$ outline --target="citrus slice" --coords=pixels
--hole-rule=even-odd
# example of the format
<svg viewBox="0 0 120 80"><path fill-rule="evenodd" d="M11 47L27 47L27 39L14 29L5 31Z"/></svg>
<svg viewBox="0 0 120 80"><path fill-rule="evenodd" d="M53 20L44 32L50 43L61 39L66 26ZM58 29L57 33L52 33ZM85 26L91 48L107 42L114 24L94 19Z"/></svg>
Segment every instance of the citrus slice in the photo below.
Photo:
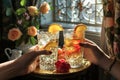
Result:
<svg viewBox="0 0 120 80"><path fill-rule="evenodd" d="M51 50L53 48L57 47L58 44L57 44L56 40L52 40L46 44L46 47L45 45L43 49L47 50Z"/></svg>
<svg viewBox="0 0 120 80"><path fill-rule="evenodd" d="M80 24L76 25L76 27L74 29L74 31L85 31L87 28L88 27L84 24Z"/></svg>
<svg viewBox="0 0 120 80"><path fill-rule="evenodd" d="M83 24L78 24L74 29L74 37L78 39L83 39L84 37L85 30L87 29L87 26Z"/></svg>
<svg viewBox="0 0 120 80"><path fill-rule="evenodd" d="M72 39L66 38L64 41L64 46L72 46Z"/></svg>
<svg viewBox="0 0 120 80"><path fill-rule="evenodd" d="M63 31L63 28L60 24L54 23L50 25L48 29L48 33L49 32L53 34L57 33L59 31Z"/></svg>

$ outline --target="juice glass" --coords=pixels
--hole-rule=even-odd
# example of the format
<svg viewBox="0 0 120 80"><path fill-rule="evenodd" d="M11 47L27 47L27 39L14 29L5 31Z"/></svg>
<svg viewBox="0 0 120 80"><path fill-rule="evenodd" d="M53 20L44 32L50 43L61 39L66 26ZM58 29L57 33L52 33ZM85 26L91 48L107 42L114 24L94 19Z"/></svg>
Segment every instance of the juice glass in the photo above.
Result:
<svg viewBox="0 0 120 80"><path fill-rule="evenodd" d="M40 48L48 50L51 50L52 52L52 54L50 55L40 55L39 59L40 61L39 65L40 69L45 70L54 70L55 69L55 65L54 65L57 60L58 48L58 40L57 42L58 38L58 34L52 34L46 31L39 31L37 36L38 40L38 44L40 47Z"/></svg>
<svg viewBox="0 0 120 80"><path fill-rule="evenodd" d="M85 39L83 38L79 38L75 36L77 35L75 35L73 30L71 29L66 29L68 30L64 30L64 48L63 49L65 53L65 58L68 63L69 61L69 63L71 66L71 68L77 68L81 66L83 61L83 57L84 49L83 47L79 46L79 43L83 41ZM84 33L82 31L81 35L82 33L82 37L84 37Z"/></svg>

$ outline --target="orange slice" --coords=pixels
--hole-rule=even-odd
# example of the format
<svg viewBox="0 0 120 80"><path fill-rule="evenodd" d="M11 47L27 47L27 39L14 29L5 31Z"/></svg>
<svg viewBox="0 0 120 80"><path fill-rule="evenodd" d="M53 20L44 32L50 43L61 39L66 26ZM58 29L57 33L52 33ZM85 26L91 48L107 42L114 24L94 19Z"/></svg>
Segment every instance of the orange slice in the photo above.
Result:
<svg viewBox="0 0 120 80"><path fill-rule="evenodd" d="M78 24L74 29L74 37L78 39L83 39L84 37L85 30L87 29L87 26L83 24Z"/></svg>
<svg viewBox="0 0 120 80"><path fill-rule="evenodd" d="M50 25L48 29L48 33L49 32L53 34L57 33L59 31L63 31L63 28L60 24L54 23Z"/></svg>
<svg viewBox="0 0 120 80"><path fill-rule="evenodd" d="M72 39L66 38L64 41L64 46L72 46Z"/></svg>
<svg viewBox="0 0 120 80"><path fill-rule="evenodd" d="M43 49L47 50L51 50L52 48L57 47L58 44L57 44L56 40L52 40L46 44L46 47L45 45Z"/></svg>

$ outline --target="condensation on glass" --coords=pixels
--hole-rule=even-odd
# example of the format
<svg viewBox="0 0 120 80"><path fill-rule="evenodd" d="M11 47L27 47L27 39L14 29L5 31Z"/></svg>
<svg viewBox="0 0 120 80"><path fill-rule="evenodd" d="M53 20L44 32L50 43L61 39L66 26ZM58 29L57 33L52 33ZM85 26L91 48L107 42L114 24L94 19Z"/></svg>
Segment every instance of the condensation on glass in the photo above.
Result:
<svg viewBox="0 0 120 80"><path fill-rule="evenodd" d="M103 9L102 0L54 0L54 10L55 8L54 13L54 21L59 22L74 23L81 23L79 22L83 23L88 24L93 24L98 25L102 23L103 11Z"/></svg>

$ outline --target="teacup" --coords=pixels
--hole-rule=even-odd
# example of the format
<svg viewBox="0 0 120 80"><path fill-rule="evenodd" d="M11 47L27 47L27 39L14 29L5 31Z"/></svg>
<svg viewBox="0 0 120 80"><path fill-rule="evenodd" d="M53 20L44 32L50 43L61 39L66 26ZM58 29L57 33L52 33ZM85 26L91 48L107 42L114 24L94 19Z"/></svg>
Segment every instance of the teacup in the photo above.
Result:
<svg viewBox="0 0 120 80"><path fill-rule="evenodd" d="M22 55L22 50L16 49L5 48L5 53L9 60L12 60L18 58Z"/></svg>

